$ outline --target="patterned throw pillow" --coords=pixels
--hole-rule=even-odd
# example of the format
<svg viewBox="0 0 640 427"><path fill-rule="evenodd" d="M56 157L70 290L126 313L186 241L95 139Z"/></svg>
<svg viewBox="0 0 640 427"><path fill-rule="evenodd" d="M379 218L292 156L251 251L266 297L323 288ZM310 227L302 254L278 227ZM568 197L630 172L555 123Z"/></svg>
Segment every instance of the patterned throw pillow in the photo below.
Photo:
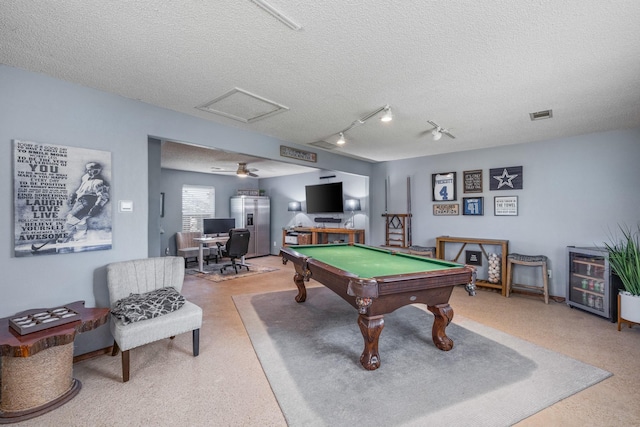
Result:
<svg viewBox="0 0 640 427"><path fill-rule="evenodd" d="M141 294L130 294L130 296L117 301L111 311L112 315L121 320L125 325L135 322L153 318L166 314L179 309L184 305L185 299L174 287L167 287Z"/></svg>

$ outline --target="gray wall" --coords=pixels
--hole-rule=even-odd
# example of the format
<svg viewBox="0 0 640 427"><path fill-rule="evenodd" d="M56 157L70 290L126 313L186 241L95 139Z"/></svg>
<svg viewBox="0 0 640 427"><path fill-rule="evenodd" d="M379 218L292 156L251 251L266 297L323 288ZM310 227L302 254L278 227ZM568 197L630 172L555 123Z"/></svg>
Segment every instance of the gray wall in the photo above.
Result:
<svg viewBox="0 0 640 427"><path fill-rule="evenodd" d="M235 196L238 189L258 189L259 180L239 178L234 174L230 176L189 172L167 169L161 169L160 191L165 192L165 216L160 219L161 249L163 255L168 247L170 254L175 256L176 250L175 233L182 230L182 219L181 198L183 185L194 185L211 186L215 188L215 209L216 217L221 218L230 217L230 197Z"/></svg>
<svg viewBox="0 0 640 427"><path fill-rule="evenodd" d="M553 270L552 294L565 296L566 245L595 245L605 240L610 229L623 222L633 224L638 221L640 171L637 164L640 157L640 128L508 147L382 163L374 165L321 151L316 166L323 171L338 171L366 178L355 178L344 193L352 197L367 198L366 187L371 186L371 195L362 203L366 210L356 221L357 228L367 228L367 243L384 244L384 187L387 176L391 185L390 211L406 212L406 177L411 176L413 184L414 244L433 245L437 235L463 236L510 239L510 250L530 254L543 253L550 257ZM12 139L112 151L113 250L19 258L13 256L13 202L8 202L0 212L0 266L3 276L0 286L0 318L31 308L49 307L83 299L88 306L108 306L105 266L111 262L145 257L166 246L171 236L169 231L159 238L156 234L172 220L161 221L153 211L159 202L159 192L167 188L166 212L175 207L174 193L161 171L161 186L155 186L160 164L149 164L157 160L157 147L150 149L149 137L187 142L279 160L279 140L221 125L48 77L0 65L0 157L5 162L0 171L0 194L8 201L13 201ZM483 169L486 207L484 217L434 217L431 213L431 173ZM313 173L300 177L285 177L257 183L272 199L272 238L279 242L283 224L292 218L285 208L288 201L304 199L304 184L320 182ZM488 168L520 165L524 166L524 189L512 193L488 191ZM493 195L519 195L520 211L518 217L493 217ZM76 354L110 345L107 327L80 336L76 343ZM119 200L133 200L134 213L120 213L115 209ZM234 192L238 185L230 182L228 191ZM463 196L458 179L458 196Z"/></svg>
<svg viewBox="0 0 640 427"><path fill-rule="evenodd" d="M50 307L84 299L87 306L108 306L105 266L111 262L148 257L160 241L156 236L149 236L154 214L149 207L160 202L156 186L149 195L149 177L155 177L160 164L149 166L149 158L157 158L157 153L149 153L149 137L181 141L280 160L279 147L283 142L269 137L218 124L45 76L6 66L0 64L0 157L5 164L0 170L0 194L7 202L0 212L0 270L4 274L0 286L0 318L31 308ZM13 257L14 233L12 151L12 139L111 151L112 155L112 182L110 207L113 211L113 249L105 251L17 258ZM318 154L317 167L365 175L370 174L371 164L323 152ZM76 342L76 355L111 344L107 328L100 328L96 331L82 334ZM119 213L116 208L119 200L132 200L134 207L133 213ZM291 163L308 164L286 158ZM304 150L309 148L287 143Z"/></svg>
<svg viewBox="0 0 640 427"><path fill-rule="evenodd" d="M326 217L341 218L341 223L328 223L327 226L342 227L350 217L350 213L320 215L306 214L305 193L305 186L321 184L332 182L342 182L344 198L360 198L362 210L356 214L354 219L355 227L365 229L365 239L369 242L368 236L369 230L369 177L344 173L336 171L319 170L315 172L261 180L260 188L265 189L267 194L271 199L271 254L278 254L282 241L282 229L296 225L317 227L322 225L314 222L314 217ZM302 211L296 215L288 211L288 203L293 201L302 202ZM319 178L334 175L336 178L326 179Z"/></svg>
<svg viewBox="0 0 640 427"><path fill-rule="evenodd" d="M502 239L509 239L509 251L532 255L543 254L549 257L552 270L551 295L565 296L567 265L566 247L602 245L621 222L633 225L640 221L640 129L592 134L547 141L382 163L375 165L371 180L371 244L384 244L384 193L385 177L390 181L389 213L406 213L406 179L410 176L412 185L413 241L415 245L434 246L436 237L442 235ZM432 215L431 186L431 174L457 171L458 204L465 197L483 196L485 204L484 216L436 216ZM523 166L523 189L510 191L489 191L489 168ZM493 216L493 197L503 195L518 195L519 209L518 216ZM464 194L461 183L462 171L483 169L483 193ZM525 282L535 269L519 266L516 278ZM448 258L454 258L459 247L448 244Z"/></svg>
<svg viewBox="0 0 640 427"><path fill-rule="evenodd" d="M184 184L214 186L216 191L216 217L228 217L230 213L230 197L235 196L238 189L262 189L270 199L271 233L270 253L274 255L278 255L281 244L282 228L293 225L293 214L287 210L289 201L305 201L305 185L314 185L328 180L320 180L319 176L336 175L330 182L343 182L344 198L357 198L361 200L362 210L355 215L355 228L364 228L368 233L368 177L334 171L320 171L268 179L247 179L239 178L234 175L229 176L162 169L159 190L165 193L165 216L159 220L160 227L161 251L164 255L167 246L172 255L176 254L175 233L181 229L181 189ZM296 214L296 222L306 226L319 226L313 220L317 215L306 215L303 202L303 212ZM349 219L350 213L331 215L342 219L342 223L334 226L344 226L344 221Z"/></svg>

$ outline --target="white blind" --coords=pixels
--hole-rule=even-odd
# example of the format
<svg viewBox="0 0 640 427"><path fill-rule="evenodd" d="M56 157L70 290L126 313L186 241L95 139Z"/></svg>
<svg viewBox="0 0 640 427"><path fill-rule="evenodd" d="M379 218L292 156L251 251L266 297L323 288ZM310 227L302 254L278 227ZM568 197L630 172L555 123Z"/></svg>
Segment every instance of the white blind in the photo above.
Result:
<svg viewBox="0 0 640 427"><path fill-rule="evenodd" d="M197 231L202 231L202 218L215 218L215 188L207 186L187 185L183 185L182 190L182 232Z"/></svg>

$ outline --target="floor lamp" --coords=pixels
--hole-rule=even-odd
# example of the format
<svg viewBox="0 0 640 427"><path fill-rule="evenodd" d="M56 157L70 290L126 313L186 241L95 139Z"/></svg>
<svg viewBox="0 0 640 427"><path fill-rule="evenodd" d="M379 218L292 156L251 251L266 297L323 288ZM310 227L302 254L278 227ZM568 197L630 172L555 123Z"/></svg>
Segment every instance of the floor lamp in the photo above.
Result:
<svg viewBox="0 0 640 427"><path fill-rule="evenodd" d="M355 211L360 211L361 209L360 200L358 199L346 199L345 202L345 206L346 210L351 212L351 216L347 223L345 224L346 228L355 228L354 218L355 214Z"/></svg>

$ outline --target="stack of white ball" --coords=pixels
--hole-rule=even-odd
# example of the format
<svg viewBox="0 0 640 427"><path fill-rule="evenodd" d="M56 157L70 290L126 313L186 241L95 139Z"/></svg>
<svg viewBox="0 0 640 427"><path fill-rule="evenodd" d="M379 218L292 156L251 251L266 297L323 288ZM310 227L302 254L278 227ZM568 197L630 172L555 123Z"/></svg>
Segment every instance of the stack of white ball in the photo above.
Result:
<svg viewBox="0 0 640 427"><path fill-rule="evenodd" d="M488 282L493 283L499 283L501 280L501 263L500 256L495 253L490 253L488 259L489 264L488 267Z"/></svg>

